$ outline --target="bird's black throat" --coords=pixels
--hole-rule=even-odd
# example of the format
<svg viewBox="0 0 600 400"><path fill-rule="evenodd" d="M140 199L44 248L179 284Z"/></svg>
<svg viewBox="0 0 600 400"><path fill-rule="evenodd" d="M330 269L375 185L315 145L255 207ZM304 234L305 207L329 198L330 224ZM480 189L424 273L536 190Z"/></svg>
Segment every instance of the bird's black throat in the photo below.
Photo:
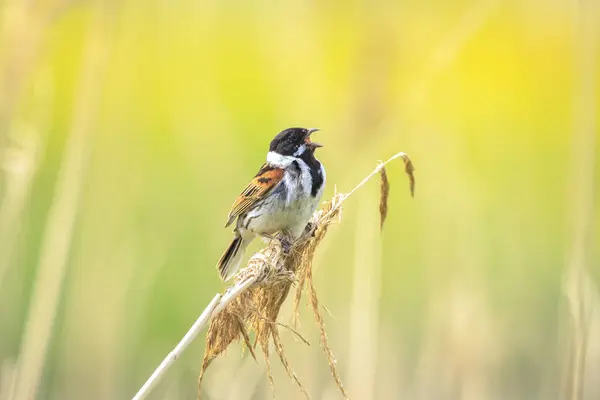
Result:
<svg viewBox="0 0 600 400"><path fill-rule="evenodd" d="M313 151L305 151L298 157L306 163L309 168L312 183L311 192L312 197L316 197L317 193L321 188L324 182L324 178L321 171L321 164L316 158Z"/></svg>

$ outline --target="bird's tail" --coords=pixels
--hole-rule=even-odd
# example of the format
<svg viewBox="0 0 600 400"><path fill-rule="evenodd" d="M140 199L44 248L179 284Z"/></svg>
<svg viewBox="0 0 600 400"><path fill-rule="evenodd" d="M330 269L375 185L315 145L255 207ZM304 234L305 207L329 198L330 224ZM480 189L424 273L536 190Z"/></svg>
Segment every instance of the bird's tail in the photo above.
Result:
<svg viewBox="0 0 600 400"><path fill-rule="evenodd" d="M217 265L217 269L222 280L226 281L230 279L238 270L242 260L244 252L250 241L244 239L240 234L236 232L235 237L222 256Z"/></svg>

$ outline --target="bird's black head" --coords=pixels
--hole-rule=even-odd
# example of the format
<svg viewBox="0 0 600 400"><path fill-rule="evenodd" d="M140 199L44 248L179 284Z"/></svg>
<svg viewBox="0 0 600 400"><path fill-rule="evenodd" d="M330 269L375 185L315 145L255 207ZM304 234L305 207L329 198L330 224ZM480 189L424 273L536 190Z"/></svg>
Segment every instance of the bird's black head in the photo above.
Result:
<svg viewBox="0 0 600 400"><path fill-rule="evenodd" d="M323 146L310 140L310 135L319 130L315 128L308 129L304 128L288 128L277 134L270 144L270 151L285 156L299 156L306 151L314 152L315 148Z"/></svg>

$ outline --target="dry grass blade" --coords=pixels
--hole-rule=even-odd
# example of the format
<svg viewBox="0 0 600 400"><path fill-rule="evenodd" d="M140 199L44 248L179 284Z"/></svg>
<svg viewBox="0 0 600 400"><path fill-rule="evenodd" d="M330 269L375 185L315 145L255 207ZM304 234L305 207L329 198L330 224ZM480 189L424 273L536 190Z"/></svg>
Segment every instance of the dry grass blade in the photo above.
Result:
<svg viewBox="0 0 600 400"><path fill-rule="evenodd" d="M597 292L590 269L594 267L590 259L592 252L593 234L591 221L595 213L596 198L595 193L597 187L595 177L597 138L597 97L593 89L597 78L598 64L595 57L595 51L598 42L596 30L597 23L595 1L589 0L579 2L577 40L577 55L578 75L576 96L574 102L577 106L576 121L576 128L572 136L572 163L571 172L572 182L571 208L573 225L571 253L565 281L565 290L571 312L572 324L568 390L570 399L574 400L595 397L590 389L594 381L589 370L593 364L589 362L590 348L594 340L590 336L594 311L597 306Z"/></svg>
<svg viewBox="0 0 600 400"><path fill-rule="evenodd" d="M303 394L306 399L310 399L310 395L308 393L306 389L300 381L295 373L289 364L285 355L283 345L282 345L278 330L274 329L272 332L272 338L275 345L275 348L280 360L286 371L288 375L299 387Z"/></svg>
<svg viewBox="0 0 600 400"><path fill-rule="evenodd" d="M382 177L380 210L383 224L387 213L387 203L389 195L389 183L385 168L386 164L398 158L402 158L405 164L405 170L410 180L411 194L414 194L414 166L405 153L398 153L385 162L380 164L349 193L336 193L323 209L315 212L303 235L295 241L287 254L282 251L279 243L276 239L252 257L247 267L241 270L235 277L236 286L251 279L253 283L221 311L211 322L206 337L206 348L198 383L198 397L201 392L201 384L204 373L212 361L226 350L231 343L243 339L249 348L249 332L254 332L256 339L253 348L260 345L265 359L268 378L270 386L275 387L269 357L269 347L272 342L281 362L290 378L297 384L305 397L309 399L309 394L292 369L286 357L279 333L278 324L291 330L307 343L305 339L289 326L278 323L277 319L282 305L286 299L294 282L297 282L294 298L294 325L298 320L300 300L304 289L308 289L308 298L320 332L320 342L329 364L332 375L344 398L349 399L336 366L336 360L329 343L312 274L312 266L314 255L318 246L327 234L329 226L339 220L345 200L378 173Z"/></svg>
<svg viewBox="0 0 600 400"><path fill-rule="evenodd" d="M411 196L414 197L415 187L414 166L408 155L404 154L400 157L404 160L405 166L405 172L408 176L409 177L409 181Z"/></svg>
<svg viewBox="0 0 600 400"><path fill-rule="evenodd" d="M238 325L240 332L249 351L254 360L257 361L256 354L255 354L253 346L251 345L250 338L248 332L241 319L239 317L238 319Z"/></svg>
<svg viewBox="0 0 600 400"><path fill-rule="evenodd" d="M305 276L303 275L298 278L296 292L294 296L293 303L292 324L294 328L298 329L299 320L299 316L300 304L305 283Z"/></svg>
<svg viewBox="0 0 600 400"><path fill-rule="evenodd" d="M321 344L327 358L330 368L331 373L335 381L338 388L344 397L344 398L348 400L350 399L345 390L339 373L337 370L337 361L329 344L324 321L319 309L319 303L315 288L314 288L312 276L312 271L310 271L308 279L308 288L310 301L316 321L320 331L320 336Z"/></svg>
<svg viewBox="0 0 600 400"><path fill-rule="evenodd" d="M388 210L388 201L390 186L387 174L385 167L382 166L380 170L380 176L381 180L380 185L380 203L379 207L380 215L380 228L382 231L387 216Z"/></svg>
<svg viewBox="0 0 600 400"><path fill-rule="evenodd" d="M71 126L57 178L54 197L48 213L33 290L20 350L14 396L15 400L38 398L40 385L42 381L54 326L60 306L59 300L69 263L69 252L76 230L77 214L81 201L92 143L91 137L94 131L94 121L100 101L103 75L106 70L109 47L107 41L105 13L100 3L96 2L92 9L93 18L85 45L80 80L76 88Z"/></svg>
<svg viewBox="0 0 600 400"><path fill-rule="evenodd" d="M310 346L310 342L301 335L297 330L290 326L276 321L267 321L270 323L274 325L280 326L287 329L293 333L296 337L302 341L307 345ZM257 317L264 319L264 317L262 317L257 314Z"/></svg>

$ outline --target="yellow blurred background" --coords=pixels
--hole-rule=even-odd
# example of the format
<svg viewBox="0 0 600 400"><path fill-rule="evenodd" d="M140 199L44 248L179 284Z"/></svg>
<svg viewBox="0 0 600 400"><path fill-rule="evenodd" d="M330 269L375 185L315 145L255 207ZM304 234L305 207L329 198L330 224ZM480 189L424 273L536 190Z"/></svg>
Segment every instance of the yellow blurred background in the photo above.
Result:
<svg viewBox="0 0 600 400"><path fill-rule="evenodd" d="M346 192L371 171L378 161L402 150L410 155L416 167L416 197L411 200L401 161L388 169L392 186L389 217L382 235L379 231L377 182L373 181L347 202L341 225L334 227L317 254L315 277L320 298L332 313L325 320L342 377L352 399L600 399L600 210L598 202L600 135L598 127L600 80L600 4L592 0L477 0L272 2L208 1L125 1L3 0L0 4L0 387L0 399L129 399L184 334L215 293L224 289L213 267L231 238L231 229L222 229L231 203L264 161L269 142L278 131L291 126L320 127L317 140L326 146L317 153L329 172L325 200L337 189ZM258 365L236 344L206 372L204 399L272 399L261 359ZM301 332L312 344L309 348L281 327L290 363L314 399L341 399L329 372L311 312L303 306ZM150 399L193 399L204 346L200 337L168 373ZM276 399L303 398L273 357ZM290 323L290 304L285 304L279 322Z"/></svg>

